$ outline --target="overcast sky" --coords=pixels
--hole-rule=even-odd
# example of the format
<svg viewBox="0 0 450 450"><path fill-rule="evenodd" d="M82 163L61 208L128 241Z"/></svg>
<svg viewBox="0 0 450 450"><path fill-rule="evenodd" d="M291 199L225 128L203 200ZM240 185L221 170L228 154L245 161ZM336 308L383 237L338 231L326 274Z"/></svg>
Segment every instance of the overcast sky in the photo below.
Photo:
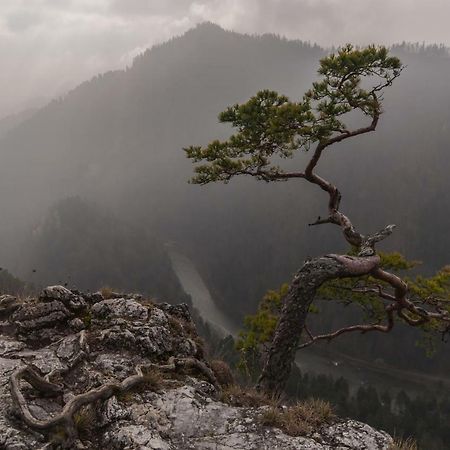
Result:
<svg viewBox="0 0 450 450"><path fill-rule="evenodd" d="M450 44L450 0L197 0L0 0L0 55L2 63L0 74L0 117L64 92L80 82L106 70L125 67L135 55L150 46L182 33L202 21L212 21L228 29L250 33L273 33L318 43L327 46L349 42L362 44L374 42L389 44L404 41Z"/></svg>

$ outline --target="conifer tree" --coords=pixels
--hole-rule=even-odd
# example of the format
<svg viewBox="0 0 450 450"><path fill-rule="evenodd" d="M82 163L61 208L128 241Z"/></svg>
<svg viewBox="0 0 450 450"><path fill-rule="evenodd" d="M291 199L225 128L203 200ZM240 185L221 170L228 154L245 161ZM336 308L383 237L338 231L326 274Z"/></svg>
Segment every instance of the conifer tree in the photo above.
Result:
<svg viewBox="0 0 450 450"><path fill-rule="evenodd" d="M401 74L403 67L399 59L390 55L385 47L370 46L362 49L348 45L320 61L318 72L320 77L304 95L300 101L294 101L274 91L262 90L244 104L231 106L219 115L219 121L232 124L237 131L226 141L215 140L205 147L193 146L184 149L188 157L197 164L192 182L201 185L217 181L228 182L237 175L247 175L266 182L301 181L314 184L328 196L327 213L313 222L312 226L330 224L340 227L344 238L353 250L348 254L330 254L314 258L304 263L295 275L284 296L258 386L262 390L279 395L287 381L297 350L302 346L301 335L306 335L306 342L314 342L321 339L331 339L345 333L378 331L389 332L397 319L411 326L419 326L444 333L449 331L450 323L449 294L450 270L444 269L432 280L410 285L392 270L392 265L377 254L375 245L389 236L396 226L390 225L372 234L364 234L356 230L350 219L340 208L341 195L336 185L318 174L318 164L330 147L376 130L382 111L383 93ZM366 296L377 314L373 323L356 324L321 336L312 336L306 325L306 319L319 289L330 288L330 281L341 283L341 291L347 289L357 296ZM301 150L312 155L305 167L298 170L288 170L282 160L294 158ZM351 128L356 112L368 123L360 127ZM369 214L371 205L367 204Z"/></svg>

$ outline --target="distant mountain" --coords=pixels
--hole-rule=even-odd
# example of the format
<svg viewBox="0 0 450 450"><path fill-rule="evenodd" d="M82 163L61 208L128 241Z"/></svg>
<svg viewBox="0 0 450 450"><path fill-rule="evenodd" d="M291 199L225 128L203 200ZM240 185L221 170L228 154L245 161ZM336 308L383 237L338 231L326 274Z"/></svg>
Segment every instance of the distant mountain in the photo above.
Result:
<svg viewBox="0 0 450 450"><path fill-rule="evenodd" d="M175 240L192 258L205 276L221 307L237 319L252 311L264 291L290 279L293 272L308 255L345 250L339 231L327 226L311 229L306 224L325 211L323 194L299 182L271 185L240 179L230 184L201 187L187 184L193 168L180 149L191 144L205 144L212 138L228 136L230 129L217 123L216 115L228 105L245 100L259 89L271 88L298 99L313 81L319 59L327 52L317 46L298 41L290 41L271 35L249 36L227 31L208 22L138 56L130 68L99 75L37 112L29 119L10 130L0 141L0 197L2 208L0 231L4 244L4 258L17 267L19 258L14 261L16 237L36 221L51 204L67 196L80 195L110 207L120 215L147 228L163 239ZM343 192L343 208L363 232L376 231L391 222L398 225L395 235L384 245L426 262L425 270L435 269L449 262L450 230L450 159L447 154L450 138L450 59L446 51L401 45L392 49L408 67L393 87L386 92L385 110L377 132L331 149L319 170L339 185Z"/></svg>
<svg viewBox="0 0 450 450"><path fill-rule="evenodd" d="M19 113L15 114L9 115L0 119L0 139L5 135L11 130L17 126L24 122L35 114L38 110L38 108L30 108L32 109L27 109Z"/></svg>
<svg viewBox="0 0 450 450"><path fill-rule="evenodd" d="M203 190L187 184L192 168L180 148L192 142L205 142L218 134L225 137L227 130L217 124L216 115L231 102L242 101L257 89L270 86L286 91L296 92L300 80L303 91L313 75L315 63L324 52L317 47L280 40L273 36L251 37L225 31L213 24L204 24L180 37L153 48L137 58L130 69L103 74L81 85L64 97L54 101L34 115L31 119L10 131L0 142L0 194L4 215L0 227L15 233L37 220L51 204L67 196L80 195L106 204L187 245L210 239L206 234L191 236L196 229L210 226L203 219L221 220L222 206L231 205L238 194L222 187ZM10 245L14 239L7 238L4 245ZM253 193L259 190L253 185Z"/></svg>

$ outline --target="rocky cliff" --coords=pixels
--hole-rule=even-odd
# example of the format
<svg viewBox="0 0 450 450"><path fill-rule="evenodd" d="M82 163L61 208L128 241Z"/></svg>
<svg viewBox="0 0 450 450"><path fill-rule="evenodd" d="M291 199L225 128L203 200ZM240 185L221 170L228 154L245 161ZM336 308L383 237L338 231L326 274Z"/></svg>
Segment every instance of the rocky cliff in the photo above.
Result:
<svg viewBox="0 0 450 450"><path fill-rule="evenodd" d="M302 436L291 436L267 423L269 406L234 406L224 402L224 386L229 380L208 362L186 305L154 304L138 296L109 293L84 294L58 286L45 288L38 299L20 299L10 296L0 296L0 449L15 450L71 448L76 449L213 449L220 450L255 449L388 449L393 441L391 437L364 424L335 418L305 429Z"/></svg>

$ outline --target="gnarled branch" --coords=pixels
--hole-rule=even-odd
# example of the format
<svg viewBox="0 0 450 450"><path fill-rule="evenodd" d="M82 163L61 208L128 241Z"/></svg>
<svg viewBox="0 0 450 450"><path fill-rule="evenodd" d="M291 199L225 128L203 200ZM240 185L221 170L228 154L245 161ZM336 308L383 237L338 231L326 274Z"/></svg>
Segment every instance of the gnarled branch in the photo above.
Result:
<svg viewBox="0 0 450 450"><path fill-rule="evenodd" d="M20 385L21 381L25 380L40 392L49 395L62 395L62 387L48 381L31 366L24 366L15 370L10 377L10 390L13 403L16 408L21 419L31 429L42 432L48 432L60 426L65 430L67 437L65 444L67 448L73 448L78 437L78 433L74 420L74 415L84 406L100 401L105 401L111 397L131 390L146 382L146 372L152 369L158 369L164 371L175 371L179 369L194 368L201 373L219 390L219 385L214 374L205 363L194 358L170 358L168 364L164 365L152 364L136 366L134 374L119 382L110 382L81 394L76 395L68 401L61 412L55 416L44 420L38 419L31 413L26 400L22 393Z"/></svg>
<svg viewBox="0 0 450 450"><path fill-rule="evenodd" d="M331 341L333 339L341 335L354 332L359 332L363 334L368 332L375 331L386 333L390 332L394 326L394 321L393 312L397 309L397 305L391 304L386 307L385 310L387 319L387 323L384 325L378 323L374 324L359 324L341 328L333 332L314 336L306 326L304 328L309 338L307 342L301 344L296 348L299 350L308 347L318 341L323 340Z"/></svg>

